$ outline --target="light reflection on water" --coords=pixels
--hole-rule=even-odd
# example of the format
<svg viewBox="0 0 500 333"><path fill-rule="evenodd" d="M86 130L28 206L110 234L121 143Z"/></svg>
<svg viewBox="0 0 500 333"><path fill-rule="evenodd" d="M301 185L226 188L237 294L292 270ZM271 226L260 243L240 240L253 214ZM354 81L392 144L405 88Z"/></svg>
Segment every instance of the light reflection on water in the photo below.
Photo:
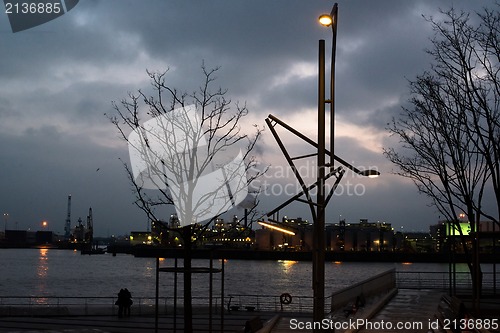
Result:
<svg viewBox="0 0 500 333"><path fill-rule="evenodd" d="M1 249L0 254L0 264L4 273L0 276L0 296L114 296L122 288L129 288L135 297L153 297L155 293L155 270L156 264L154 258L138 258L128 255L118 255L114 257L108 254L90 256L67 250L43 249ZM295 295L312 296L311 284L312 268L311 262L285 261L225 260L225 295L236 294L279 295L286 292ZM448 271L448 264L428 264L362 263L332 262L325 265L325 291L326 295L336 290L343 288L392 268L402 271ZM208 296L209 279L207 274L194 274L193 279L193 295ZM165 296L173 295L174 273L160 273L160 295ZM214 274L214 295L220 294L221 274ZM193 267L209 267L209 260L193 260ZM174 260L167 258L160 261L160 267L174 267ZM182 294L182 275L178 275L178 293ZM214 260L213 264L215 268L220 268L222 260ZM466 265L457 265L457 271L467 271ZM182 267L182 259L177 263Z"/></svg>
<svg viewBox="0 0 500 333"><path fill-rule="evenodd" d="M39 253L37 269L37 281L38 281L36 285L37 289L37 295L46 295L48 273L49 269L48 255L48 249L44 248L40 248ZM48 300L44 298L39 298L34 301L40 304L45 304Z"/></svg>
<svg viewBox="0 0 500 333"><path fill-rule="evenodd" d="M48 268L49 270L48 263L48 259L47 255L48 249L44 248L40 248L42 249L39 249L39 259L37 269L37 276L41 279L39 280L44 281L48 274Z"/></svg>

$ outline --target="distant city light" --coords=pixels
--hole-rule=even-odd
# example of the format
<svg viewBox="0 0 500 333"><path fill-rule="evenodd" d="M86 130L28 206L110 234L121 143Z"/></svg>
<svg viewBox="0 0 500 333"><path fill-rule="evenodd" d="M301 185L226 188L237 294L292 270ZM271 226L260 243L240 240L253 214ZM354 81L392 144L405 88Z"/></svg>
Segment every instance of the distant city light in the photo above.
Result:
<svg viewBox="0 0 500 333"><path fill-rule="evenodd" d="M291 235L295 235L295 232L290 231L286 229L274 225L267 223L263 222L259 222L257 223L265 227L269 227L268 228L283 232L284 233Z"/></svg>

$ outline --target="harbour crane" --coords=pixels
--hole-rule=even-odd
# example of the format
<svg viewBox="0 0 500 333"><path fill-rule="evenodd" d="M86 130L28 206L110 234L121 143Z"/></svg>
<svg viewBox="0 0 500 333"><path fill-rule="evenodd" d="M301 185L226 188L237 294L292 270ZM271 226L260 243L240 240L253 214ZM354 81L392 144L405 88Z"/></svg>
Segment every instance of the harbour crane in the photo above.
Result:
<svg viewBox="0 0 500 333"><path fill-rule="evenodd" d="M64 227L65 233L65 239L67 240L70 238L71 234L71 195L72 194L68 195L67 213L67 217L65 223L65 229Z"/></svg>

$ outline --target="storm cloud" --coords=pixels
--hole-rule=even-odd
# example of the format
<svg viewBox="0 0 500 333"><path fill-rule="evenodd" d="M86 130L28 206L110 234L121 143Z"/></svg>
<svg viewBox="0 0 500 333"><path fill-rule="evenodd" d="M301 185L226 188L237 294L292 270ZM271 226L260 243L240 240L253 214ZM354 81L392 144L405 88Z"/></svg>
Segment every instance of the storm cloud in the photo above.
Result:
<svg viewBox="0 0 500 333"><path fill-rule="evenodd" d="M43 25L13 34L6 14L0 12L0 213L8 215L8 227L37 229L41 220L48 220L52 230L62 232L66 215L66 199L70 193L73 197L73 223L92 206L97 235L122 234L146 228L147 218L133 205L134 197L122 163L128 163L127 147L105 115L113 113L111 102L125 98L129 92L151 89L146 71L168 71L166 78L171 85L182 91L192 92L201 84L203 63L209 68L219 66L216 85L228 89L228 98L247 104L250 111L247 123L264 126L264 120L270 112L312 138L316 137L318 39L325 39L329 51L332 33L315 22L321 13L330 11L333 2L316 0L231 1L87 0L81 2L68 13ZM437 222L439 216L410 181L391 174L392 166L382 155L382 147L392 143L384 127L408 99L408 81L429 67L430 60L426 53L432 32L424 17L439 17L439 9L454 8L472 13L490 5L490 1L422 0L410 1L385 0L374 3L359 0L339 1L339 14L336 71L336 154L360 167L377 167L383 176L374 181L347 175L345 181L364 185L363 195L337 195L327 213L327 222L336 222L340 216L352 222L362 218L384 221L413 230L427 230L429 225ZM266 131L258 149L261 162L277 168L287 166L270 133ZM264 213L285 200L286 196L270 195L258 208ZM303 205L294 205L282 214L307 218ZM290 144L299 151L310 149L302 143L291 140ZM275 179L276 183L295 182L291 180Z"/></svg>

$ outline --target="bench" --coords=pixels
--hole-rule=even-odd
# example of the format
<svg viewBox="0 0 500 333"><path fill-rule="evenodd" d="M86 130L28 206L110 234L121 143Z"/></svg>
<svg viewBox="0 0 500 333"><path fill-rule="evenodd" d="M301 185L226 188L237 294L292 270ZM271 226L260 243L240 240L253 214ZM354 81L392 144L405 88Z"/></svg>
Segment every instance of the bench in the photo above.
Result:
<svg viewBox="0 0 500 333"><path fill-rule="evenodd" d="M437 311L434 316L438 320L440 328L445 332L448 333L460 332L460 330L457 330L449 324L454 320L457 321L466 317L466 310L463 302L458 298L454 296L442 295ZM445 323L449 325L444 325Z"/></svg>
<svg viewBox="0 0 500 333"><path fill-rule="evenodd" d="M227 304L227 308L228 312L235 311L239 311L242 306L241 303L238 305L231 305L232 300L233 296L230 296ZM245 311L251 312L255 311L257 307L252 305L248 305L243 307L247 310Z"/></svg>

